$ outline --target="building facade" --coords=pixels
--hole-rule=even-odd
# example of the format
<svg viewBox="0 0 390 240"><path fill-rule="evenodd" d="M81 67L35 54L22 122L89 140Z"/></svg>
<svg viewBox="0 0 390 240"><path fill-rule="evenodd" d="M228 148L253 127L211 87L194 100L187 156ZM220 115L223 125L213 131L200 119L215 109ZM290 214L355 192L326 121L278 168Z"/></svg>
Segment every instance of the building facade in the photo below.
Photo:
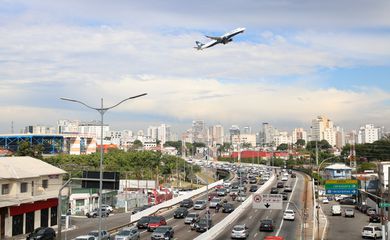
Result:
<svg viewBox="0 0 390 240"><path fill-rule="evenodd" d="M42 161L31 157L2 157L0 160L0 183L1 188L0 197L0 233L1 237L13 237L19 235L29 233L38 227L57 226L57 211L59 190L63 183L63 176L66 172Z"/></svg>
<svg viewBox="0 0 390 240"><path fill-rule="evenodd" d="M324 178L328 180L329 179L351 179L352 175L352 168L349 167L344 164L337 163L329 166L325 167L324 174Z"/></svg>

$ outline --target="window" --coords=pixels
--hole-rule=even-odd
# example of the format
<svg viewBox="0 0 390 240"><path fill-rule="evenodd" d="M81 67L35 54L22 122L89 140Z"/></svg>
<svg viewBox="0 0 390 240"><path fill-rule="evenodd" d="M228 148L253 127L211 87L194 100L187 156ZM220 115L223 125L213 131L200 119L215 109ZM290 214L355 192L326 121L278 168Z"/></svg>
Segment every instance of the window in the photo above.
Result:
<svg viewBox="0 0 390 240"><path fill-rule="evenodd" d="M47 187L48 189L48 180L46 179L47 180L42 180L42 187L46 189Z"/></svg>
<svg viewBox="0 0 390 240"><path fill-rule="evenodd" d="M9 194L10 189L9 188L9 184L2 184L2 188L1 191L2 195L4 195Z"/></svg>
<svg viewBox="0 0 390 240"><path fill-rule="evenodd" d="M83 199L76 199L76 205L77 207L82 206L86 205L85 204L85 200Z"/></svg>
<svg viewBox="0 0 390 240"><path fill-rule="evenodd" d="M26 182L22 182L20 185L20 192L23 193L27 192L28 187L28 183Z"/></svg>

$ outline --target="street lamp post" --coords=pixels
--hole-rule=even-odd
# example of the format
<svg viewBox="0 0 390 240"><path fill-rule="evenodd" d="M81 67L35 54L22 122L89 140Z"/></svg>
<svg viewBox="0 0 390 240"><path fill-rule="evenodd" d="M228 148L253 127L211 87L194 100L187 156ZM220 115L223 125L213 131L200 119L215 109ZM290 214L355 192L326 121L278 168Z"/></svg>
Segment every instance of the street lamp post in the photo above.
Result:
<svg viewBox="0 0 390 240"><path fill-rule="evenodd" d="M316 205L317 213L317 239L321 239L319 237L319 207L320 209L319 204L319 188L321 184L319 177L320 177L320 168L322 164L331 159L338 157L339 156L334 156L327 158L323 160L322 161L318 166L317 170L318 182L317 193L318 191L317 198L317 207Z"/></svg>
<svg viewBox="0 0 390 240"><path fill-rule="evenodd" d="M99 112L101 117L101 132L100 139L101 137L100 152L100 167L99 188L99 197L98 201L99 211L99 226L98 239L100 240L102 236L101 237L102 223L102 202L103 174L103 157L104 159L103 152L103 118L105 113L109 110L116 107L122 103L129 100L141 97L147 95L147 93L145 93L138 95L134 96L124 99L118 103L110 107L104 107L103 104L103 98L101 98L101 107L99 108L90 106L81 101L73 99L65 98L60 98L61 100L73 102L81 104L88 108L95 110Z"/></svg>

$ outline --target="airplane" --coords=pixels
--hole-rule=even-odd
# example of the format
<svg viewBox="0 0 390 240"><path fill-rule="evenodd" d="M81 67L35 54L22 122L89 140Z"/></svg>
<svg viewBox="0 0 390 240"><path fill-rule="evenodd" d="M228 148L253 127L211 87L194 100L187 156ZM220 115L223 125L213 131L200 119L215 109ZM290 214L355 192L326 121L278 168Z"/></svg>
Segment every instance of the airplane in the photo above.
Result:
<svg viewBox="0 0 390 240"><path fill-rule="evenodd" d="M210 47L214 46L214 45L222 43L222 44L226 44L234 40L232 38L236 35L244 32L245 30L245 28L237 28L230 32L226 33L223 35L219 37L209 36L206 35L206 37L212 39L212 40L206 43L205 44L198 41L196 41L196 43L197 46L193 47L198 50L203 50Z"/></svg>

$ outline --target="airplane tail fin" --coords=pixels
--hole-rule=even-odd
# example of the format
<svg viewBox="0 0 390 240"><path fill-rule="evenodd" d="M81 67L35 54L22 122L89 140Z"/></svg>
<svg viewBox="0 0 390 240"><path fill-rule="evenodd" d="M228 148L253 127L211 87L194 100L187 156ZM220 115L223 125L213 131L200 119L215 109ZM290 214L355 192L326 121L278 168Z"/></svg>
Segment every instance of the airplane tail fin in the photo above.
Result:
<svg viewBox="0 0 390 240"><path fill-rule="evenodd" d="M204 44L198 41L196 41L196 45L198 46L194 47L195 48L198 50L202 50L201 49Z"/></svg>

